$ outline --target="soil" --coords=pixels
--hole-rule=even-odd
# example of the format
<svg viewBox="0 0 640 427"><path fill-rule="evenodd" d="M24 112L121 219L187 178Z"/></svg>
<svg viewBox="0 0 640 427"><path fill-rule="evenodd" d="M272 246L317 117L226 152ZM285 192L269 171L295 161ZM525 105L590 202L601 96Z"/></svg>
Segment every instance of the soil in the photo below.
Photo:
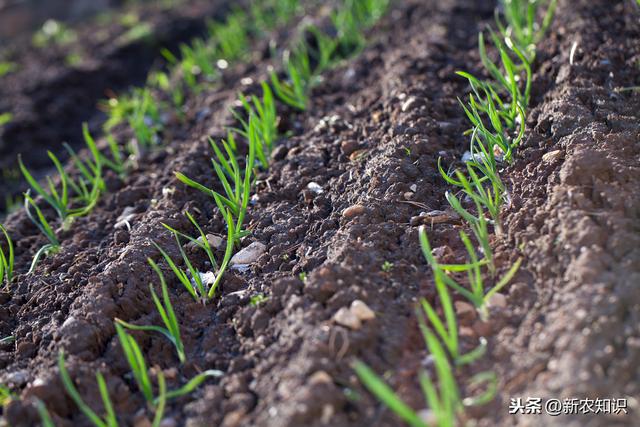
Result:
<svg viewBox="0 0 640 427"><path fill-rule="evenodd" d="M191 395L169 402L165 426L401 426L401 421L362 388L350 365L355 358L365 361L386 379L414 409L426 407L417 382L417 371L430 363L416 324L414 308L420 296L434 301L433 279L418 245L418 225L425 224L433 247L443 262L463 262L459 219L447 213L446 186L437 169L438 156L448 165L456 164L467 147L466 121L457 101L468 89L455 70L480 71L476 33L493 21L494 2L465 0L400 0L370 34L371 41L360 55L330 71L313 93L311 108L303 114L280 108L281 137L268 170L260 175L246 221L252 233L242 243L262 242L268 249L247 271L229 270L215 299L205 307L194 302L175 279L169 280L171 296L181 326L188 361L181 367L168 340L148 333L134 333L151 367L164 370L172 389L202 370L221 369L225 376L208 381ZM488 368L498 373L498 399L467 414L483 426L540 425L639 425L640 293L634 287L640 277L640 197L634 187L640 174L640 99L636 93L615 90L640 83L640 12L631 1L560 0L555 23L538 49L527 135L514 164L503 171L512 199L503 214L505 233L494 241L500 271L522 256L524 265L505 292L505 307L493 308L489 324L465 318L461 333L466 349L475 347L481 334L489 340L489 352L477 365L455 371L465 395L476 391L467 386L472 375ZM222 138L233 119L229 111L239 91L256 92L270 62L267 49L259 47L250 63L229 68L221 84L188 100L186 122L173 124L163 133L164 148L151 152L123 182L114 176L108 179L109 191L90 215L77 221L62 237L62 252L45 259L31 276L22 269L11 289L0 294L0 336L14 335L17 342L0 347L0 381L21 396L4 409L3 417L11 426L38 426L38 416L29 398L42 398L58 426L89 426L62 388L55 363L59 351L65 349L68 368L86 402L102 412L94 375L103 372L121 425L147 425L144 401L130 375L113 328L114 317L138 324L160 324L147 287L156 278L146 259L161 260L152 239L177 257L178 248L161 223L191 232L184 210L190 211L208 232L224 234L224 222L210 198L175 181L173 171L185 171L206 184L214 185L207 137ZM532 396L544 398L629 398L629 415L610 418L600 415L565 417L508 415L509 398ZM26 266L44 239L21 211L4 221L16 242L17 266ZM74 104L64 125L43 126L39 147L56 147L64 133L77 135L87 109L77 108ZM344 327L333 320L334 314L361 299L376 315L357 327ZM131 59L123 52L120 63L107 56L95 75L106 81L108 68ZM421 212L445 211L444 220L424 222ZM40 78L52 94L67 94L69 89ZM127 228L117 224L124 209L134 212ZM204 271L208 266L202 254L193 253L194 262ZM107 83L90 96L91 109ZM250 299L261 293L267 299L255 306ZM88 90L68 75L76 89ZM118 65L116 75L131 69ZM290 37L288 29L274 37Z"/></svg>

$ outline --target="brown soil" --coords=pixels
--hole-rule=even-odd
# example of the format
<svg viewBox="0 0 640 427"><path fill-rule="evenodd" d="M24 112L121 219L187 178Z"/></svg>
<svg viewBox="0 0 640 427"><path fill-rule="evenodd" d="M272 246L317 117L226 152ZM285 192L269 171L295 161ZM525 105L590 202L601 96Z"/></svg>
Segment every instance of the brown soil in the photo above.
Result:
<svg viewBox="0 0 640 427"><path fill-rule="evenodd" d="M372 42L358 57L329 72L314 93L310 110L303 115L280 109L282 130L294 133L278 142L270 169L260 176L247 221L252 232L243 245L259 240L269 249L248 271L229 271L216 298L206 307L194 303L178 283L169 281L189 360L181 367L169 342L151 334L135 333L149 363L167 371L170 389L204 369L221 369L225 376L168 405L169 425L208 426L396 426L402 423L362 388L349 365L357 356L387 379L414 408L425 408L415 377L427 356L415 323L414 304L420 296L434 299L432 277L418 246L419 213L447 209L446 186L436 169L439 155L450 165L467 149L466 122L455 97L463 96L468 86L453 73L460 69L478 71L477 32L492 20L495 3L466 0L406 0L398 2L371 34ZM560 1L556 20L538 55L528 136L514 166L505 171L512 202L504 213L506 235L495 240L501 270L522 255L526 261L507 291L507 306L493 311L490 325L468 324L462 344L474 348L480 332L489 338L489 354L474 367L457 372L462 388L472 373L489 368L499 375L499 397L489 406L470 412L483 425L639 425L638 385L640 293L633 287L639 280L640 198L634 188L639 174L640 102L637 94L613 90L640 82L640 11L630 1ZM121 425L142 425L144 402L128 372L112 323L115 317L141 324L160 324L149 297L148 283L155 278L145 258L160 259L151 238L177 256L177 247L160 223L191 230L182 212L189 209L208 232L224 233L224 222L209 198L178 183L172 176L177 169L212 185L207 136L222 137L232 118L228 110L239 92L257 90L257 84L243 85L243 78L263 79L269 58L257 53L252 64L230 69L220 86L189 100L187 122L165 130L165 148L151 153L125 181L109 179L109 192L89 216L79 220L63 239L63 251L43 261L34 275L20 274L10 291L0 294L0 336L15 335L16 343L0 347L0 380L24 398L10 403L3 415L12 427L37 425L38 417L28 398L36 396L45 402L58 426L89 426L63 390L55 363L60 348L67 352L67 365L84 399L101 412L94 372L104 373ZM593 415L571 419L540 415L508 416L509 397L630 397L630 415L613 419ZM22 212L16 212L5 221L17 243L17 265L24 266L44 240ZM454 218L429 225L430 241L446 262L460 261L459 221ZM335 324L333 314L357 299L364 301L377 315L355 330ZM128 206L135 210L130 229L116 227L118 218ZM63 131L77 134L82 117L73 114ZM54 132L37 144L53 146L61 134ZM256 307L248 301L260 292L269 299ZM575 41L578 45L571 66L568 55ZM205 259L193 254L199 268L206 269ZM314 182L324 191L314 192L307 185Z"/></svg>

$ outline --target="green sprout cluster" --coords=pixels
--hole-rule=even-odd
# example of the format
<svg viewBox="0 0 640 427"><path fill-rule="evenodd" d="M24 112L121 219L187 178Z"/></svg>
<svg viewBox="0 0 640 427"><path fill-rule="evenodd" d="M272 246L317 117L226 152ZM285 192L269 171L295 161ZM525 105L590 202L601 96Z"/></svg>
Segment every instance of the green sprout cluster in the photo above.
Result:
<svg viewBox="0 0 640 427"><path fill-rule="evenodd" d="M240 95L240 109L231 111L239 124L229 131L226 140L209 142L215 155L211 160L217 184L210 188L176 171L176 179L212 197L226 224L227 238L223 258L219 261L202 228L190 213L184 212L198 233L198 238L163 224L175 237L182 260L177 264L166 251L153 241L162 258L188 293L198 302L205 303L214 296L235 249L249 232L243 228L251 193L258 171L268 169L272 151L279 137L277 101L301 110L309 105L310 93L322 72L358 52L364 44L363 32L380 18L388 6L388 0L347 1L331 15L339 37L333 39L312 25L305 28L306 34L312 34L318 43L312 48L302 37L283 58L284 78L274 72L269 82L261 82L262 97ZM169 71L151 73L147 86L107 102L108 119L105 125L107 151L99 151L85 125L84 137L92 159L84 160L69 148L74 174L68 172L54 155L49 154L59 176L47 179L47 186L41 186L20 161L21 170L40 199L34 200L28 191L25 196L28 215L51 241L33 261L32 271L41 255L58 251L61 243L40 205L44 201L56 213L63 228L68 228L75 218L89 213L105 188L102 178L103 169L110 169L124 180L132 162L141 152L160 144L164 109L173 104L174 112L180 112L187 93L197 93L216 82L228 61L241 59L247 55L249 41L261 34L289 21L299 10L299 0L270 0L263 2L253 2L248 13L238 9L230 13L224 23L209 24L209 37L181 47L180 60L166 50L163 54L170 64ZM115 318L116 331L135 384L154 413L153 426L160 425L168 400L189 394L208 378L221 376L222 372L211 370L198 374L177 390L168 391L163 373L158 372L154 387L142 349L128 330L161 334L173 345L180 363L187 361L187 354L181 335L179 322L173 307L164 275L156 262L149 258L149 264L160 280L160 293L150 284L150 294L163 325L138 325ZM58 366L63 384L68 394L92 424L101 427L116 427L118 421L103 375L98 371L96 378L105 413L100 416L84 402L66 368L64 351L59 353ZM215 272L215 281L209 286L181 247L183 238L205 252ZM124 122L132 130L133 142L121 148L111 131ZM7 266L13 259L12 242L4 231L9 249L7 257L2 251L3 275L10 281L11 272ZM44 426L54 425L42 401L35 401ZM241 156L241 142L246 144L248 154ZM254 305L264 300L264 296L251 299Z"/></svg>
<svg viewBox="0 0 640 427"><path fill-rule="evenodd" d="M464 230L459 233L468 255L468 263L452 265L441 264L435 259L424 227L420 229L419 238L424 256L432 270L438 298L444 319L439 316L436 308L423 298L417 311L419 324L426 346L434 360L435 382L426 370L420 373L419 381L427 404L435 419L432 424L402 401L400 397L374 372L359 360L354 365L354 369L365 386L400 418L413 427L424 427L431 425L450 427L456 426L465 407L485 404L493 399L496 393L497 378L494 372L487 371L477 374L470 379L471 387L484 386L484 393L463 399L455 378L454 367L471 363L482 357L486 351L486 340L481 337L479 347L463 355L460 351L457 321L450 289L471 302L478 311L482 320L488 319L488 300L508 284L519 268L521 260L517 261L506 273L491 286L485 286L485 267L492 279L496 279L496 269L489 237L491 225L496 234L501 234L500 211L505 199L507 190L499 175L502 165L511 163L516 148L524 138L526 113L530 100L533 64L536 54L536 44L543 38L553 19L557 0L501 0L502 14L496 11L496 31L489 29L489 43L482 32L479 36L479 53L488 78L482 79L466 72L456 73L468 80L471 90L466 102L460 101L470 125L470 156L463 171L445 172L440 159L438 165L441 174L446 181L459 189L458 194L448 192L446 196L451 206L468 225L480 248L481 257L469 235ZM464 199L470 200L476 212L464 206ZM466 281L460 281L455 278L461 273L466 273ZM489 51L496 51L499 61L492 60Z"/></svg>

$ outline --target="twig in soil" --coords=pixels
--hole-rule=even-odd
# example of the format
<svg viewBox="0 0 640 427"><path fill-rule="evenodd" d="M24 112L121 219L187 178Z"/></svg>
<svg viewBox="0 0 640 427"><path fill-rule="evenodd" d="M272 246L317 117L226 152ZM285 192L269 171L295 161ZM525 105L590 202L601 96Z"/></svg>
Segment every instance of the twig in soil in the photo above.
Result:
<svg viewBox="0 0 640 427"><path fill-rule="evenodd" d="M179 324L169 297L167 286L162 272L152 259L147 260L160 279L161 286L162 302L155 291L153 284L149 285L151 295L157 310L165 326L164 328L159 326L151 325L134 325L117 318L115 320L117 323L131 330L157 332L165 336L174 346L179 357L180 363L184 363L186 359L184 345L181 339L180 329Z"/></svg>

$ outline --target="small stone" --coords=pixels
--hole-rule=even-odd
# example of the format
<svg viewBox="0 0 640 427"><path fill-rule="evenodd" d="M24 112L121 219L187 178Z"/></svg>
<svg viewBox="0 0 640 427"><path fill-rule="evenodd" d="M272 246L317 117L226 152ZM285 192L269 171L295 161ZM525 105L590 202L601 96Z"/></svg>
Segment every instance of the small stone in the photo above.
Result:
<svg viewBox="0 0 640 427"><path fill-rule="evenodd" d="M225 243L225 239L222 236L214 234L207 234L206 237L208 242L211 247L215 249L219 249L223 247ZM202 235L198 240L202 241Z"/></svg>
<svg viewBox="0 0 640 427"><path fill-rule="evenodd" d="M313 385L320 384L329 384L333 383L333 379L331 377L327 372L323 371L317 371L309 377L309 384Z"/></svg>
<svg viewBox="0 0 640 427"><path fill-rule="evenodd" d="M411 96L403 103L401 108L402 112L405 112L414 109L422 104L421 103L416 97Z"/></svg>
<svg viewBox="0 0 640 427"><path fill-rule="evenodd" d="M376 315L362 300L356 300L351 303L350 310L359 320L364 321L375 319Z"/></svg>
<svg viewBox="0 0 640 427"><path fill-rule="evenodd" d="M136 217L135 211L135 207L130 206L125 208L121 214L117 219L114 227L116 229L125 227L130 230L131 226L131 221Z"/></svg>
<svg viewBox="0 0 640 427"><path fill-rule="evenodd" d="M454 308L460 324L463 325L468 326L472 325L477 318L477 312L474 306L468 302L462 301L455 301Z"/></svg>
<svg viewBox="0 0 640 427"><path fill-rule="evenodd" d="M410 186L410 190L415 193L417 190L417 185L415 184L413 184Z"/></svg>
<svg viewBox="0 0 640 427"><path fill-rule="evenodd" d="M564 155L562 151L563 150L554 150L543 155L541 160L545 163L553 163L558 160L562 158Z"/></svg>
<svg viewBox="0 0 640 427"><path fill-rule="evenodd" d="M362 205L358 204L350 206L343 211L343 217L347 219L350 219L363 214L365 211L365 207Z"/></svg>
<svg viewBox="0 0 640 427"><path fill-rule="evenodd" d="M324 190L318 183L314 182L310 182L307 186L307 189L316 194L321 194L325 191Z"/></svg>
<svg viewBox="0 0 640 427"><path fill-rule="evenodd" d="M260 256L266 252L266 245L260 242L254 242L245 248L244 248L234 255L230 261L230 265L248 265L254 263Z"/></svg>
<svg viewBox="0 0 640 427"><path fill-rule="evenodd" d="M178 426L178 422L173 418L169 417L164 419L160 422L160 427L176 427Z"/></svg>
<svg viewBox="0 0 640 427"><path fill-rule="evenodd" d="M162 189L162 193L163 197L167 197L172 195L176 192L175 187L163 187Z"/></svg>
<svg viewBox="0 0 640 427"><path fill-rule="evenodd" d="M203 284L207 289L209 288L215 283L216 277L215 273L214 273L210 271L208 272L198 272L200 279ZM196 288L196 284L194 280L191 281L194 286L194 288Z"/></svg>
<svg viewBox="0 0 640 427"><path fill-rule="evenodd" d="M23 370L17 371L10 373L5 376L5 382L13 385L16 387L22 387L27 383L28 379L28 372Z"/></svg>
<svg viewBox="0 0 640 427"><path fill-rule="evenodd" d="M495 293L488 299L487 304L488 306L492 307L505 308L507 305L507 301L506 296L500 293Z"/></svg>
<svg viewBox="0 0 640 427"><path fill-rule="evenodd" d="M342 307L334 314L333 318L334 322L338 324L349 328L353 330L357 330L361 328L362 324L360 319L347 308L346 307Z"/></svg>
<svg viewBox="0 0 640 427"><path fill-rule="evenodd" d="M434 411L430 409L421 409L423 410L419 410L417 414L420 419L427 425L437 425L439 420Z"/></svg>
<svg viewBox="0 0 640 427"><path fill-rule="evenodd" d="M348 156L355 152L359 147L359 145L357 141L351 140L346 140L341 143L341 150L344 155Z"/></svg>

